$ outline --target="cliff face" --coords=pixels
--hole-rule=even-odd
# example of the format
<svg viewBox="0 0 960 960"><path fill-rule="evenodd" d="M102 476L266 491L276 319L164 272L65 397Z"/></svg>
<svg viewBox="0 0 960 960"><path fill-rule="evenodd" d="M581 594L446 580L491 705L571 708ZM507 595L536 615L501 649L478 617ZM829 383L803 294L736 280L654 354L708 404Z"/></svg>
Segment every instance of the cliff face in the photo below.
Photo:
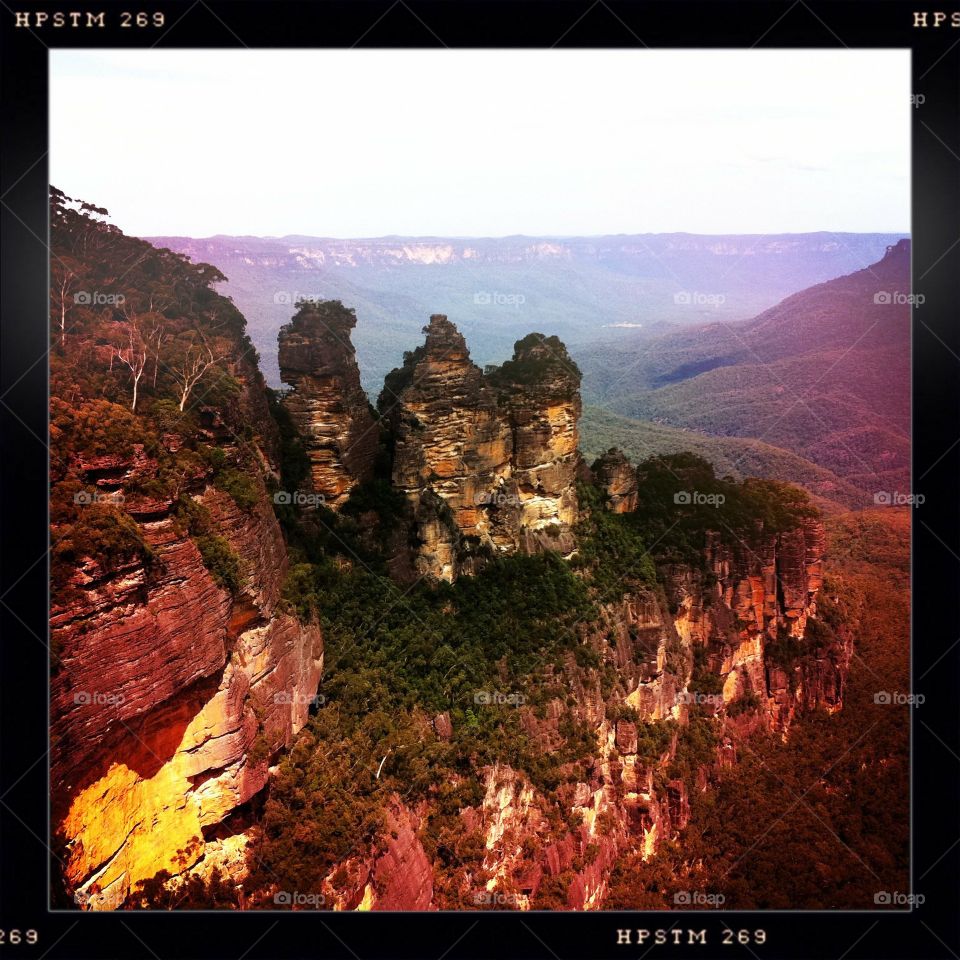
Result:
<svg viewBox="0 0 960 960"><path fill-rule="evenodd" d="M378 444L378 430L370 411L366 395L362 389L351 336L356 320L355 313L337 301L304 304L292 321L281 329L279 335L279 365L282 379L294 388L284 402L305 443L311 466L311 492L323 496L325 505L336 511L346 499L354 486L371 477Z"/></svg>
<svg viewBox="0 0 960 960"><path fill-rule="evenodd" d="M638 502L638 482L635 470L623 452L615 448L611 448L592 466L598 482L609 497L608 509L616 513L629 513L636 509Z"/></svg>
<svg viewBox="0 0 960 960"><path fill-rule="evenodd" d="M159 385L144 408L85 398L84 380L64 381L60 367L54 366L51 481L54 578L51 606L51 760L52 824L68 892L85 909L115 909L140 882L163 870L175 875L204 864L232 843L230 815L266 786L270 760L303 727L319 683L324 649L318 624L303 624L282 610L279 596L288 565L286 548L265 484L277 475L278 429L269 412L262 377L247 356L241 317L211 328L225 352L220 376L230 384L224 393L205 380L185 412L170 401L163 360L157 358L153 382ZM207 311L227 313L233 308L207 291L203 269L168 263L163 254L117 232L108 238L161 262L153 281L167 282L166 270L183 272ZM95 342L94 318L76 336ZM178 318L166 318L168 336L175 338ZM122 546L133 535L141 544L133 554ZM63 352L69 362L78 346L68 341ZM55 230L60 254L68 242Z"/></svg>
<svg viewBox="0 0 960 960"><path fill-rule="evenodd" d="M535 552L549 548L568 554L574 547L571 529L577 518L575 475L578 459L579 375L562 345L536 334L518 342L512 361L485 374L471 360L463 337L443 315L434 315L425 329L425 343L406 357L405 365L388 376L379 402L395 439L392 483L407 496L416 522L415 568L419 574L450 581L475 569L476 558L485 551L494 553Z"/></svg>
<svg viewBox="0 0 960 960"><path fill-rule="evenodd" d="M418 909L604 909L614 866L627 854L637 851L646 860L689 824L691 793L706 791L719 769L735 762L739 744L757 727L786 732L798 710L839 709L850 651L846 640L823 647L812 630L821 582L824 541L820 523L809 521L775 534L759 530L749 544L722 533L709 533L703 552L708 572L679 564L668 571L666 586L626 588L622 599L601 605L598 619L582 625L582 642L596 656L597 665L584 665L571 655L556 678L567 696L555 697L540 708L518 705L523 731L544 755L559 749L571 719L586 724L592 735L591 758L580 775L549 793L535 786L526 772L498 762L481 770L482 800L459 811L459 832L480 852L463 866L427 857L425 827L431 812L429 802L404 814L376 850L331 873L348 879L337 895L337 909L407 910L414 890ZM690 748L680 749L691 723L706 724L714 731L713 744L691 762ZM409 888L371 882L379 864L402 863L413 879ZM450 716L441 714L432 723L439 741L450 738ZM718 694L702 694L703 673L713 677ZM784 636L792 638L793 645L781 651Z"/></svg>
<svg viewBox="0 0 960 960"><path fill-rule="evenodd" d="M710 671L723 679L722 699L724 704L749 696L758 697L768 724L785 734L797 709L821 707L832 712L842 707L843 687L852 650L850 637L809 638L808 622L816 616L818 593L821 587L825 541L824 529L818 521L805 520L798 527L777 533L759 532L751 543L723 539L720 533L709 533L705 553L713 584L706 586L702 574L689 568L672 568L668 573L668 593L675 611L675 625L681 636L703 649Z"/></svg>

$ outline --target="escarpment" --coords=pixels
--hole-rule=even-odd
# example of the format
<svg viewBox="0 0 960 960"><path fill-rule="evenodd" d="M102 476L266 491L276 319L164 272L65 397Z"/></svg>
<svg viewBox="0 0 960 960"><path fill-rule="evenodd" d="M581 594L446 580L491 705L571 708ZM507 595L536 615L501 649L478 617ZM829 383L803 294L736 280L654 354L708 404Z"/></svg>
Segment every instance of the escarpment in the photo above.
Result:
<svg viewBox="0 0 960 960"><path fill-rule="evenodd" d="M163 871L173 875L204 866L221 847L239 848L244 840L231 818L266 786L269 766L303 726L319 685L324 652L320 627L289 614L280 598L289 560L270 494L279 474L280 433L239 312L209 287L219 273L120 233L54 190L50 244L57 258L69 259L75 283L94 289L94 280L119 262L116 297L124 309L94 310L65 303L70 323L51 358L51 828L67 898L85 909L116 909L141 884Z"/></svg>
<svg viewBox="0 0 960 960"><path fill-rule="evenodd" d="M458 857L438 856L431 820L438 816L437 800L410 801L390 817L395 826L369 853L360 852L331 870L323 885L343 909L424 909L604 910L615 866L627 855L650 860L666 841L677 840L690 821L692 797L708 790L722 768L732 765L753 730L764 729L785 733L800 710L838 709L850 651L846 641L823 644L814 629L823 555L822 528L814 521L774 533L758 529L754 540L742 543L729 533L707 532L703 550L704 571L677 564L667 570L663 583L624 582L618 597L604 600L580 627L580 649L537 677L548 693L529 702L522 696L499 708L514 712L534 754L567 756L574 729L586 735L581 760L561 765L558 782L546 783L529 768L499 760L452 780L456 788L474 775L480 783L472 801L459 807L452 830ZM458 737L457 711L438 716L422 735L441 743ZM376 881L383 864L404 863L412 878L410 888ZM789 649L775 647L786 633L793 639Z"/></svg>
<svg viewBox="0 0 960 960"><path fill-rule="evenodd" d="M280 587L287 568L286 549L260 474L248 474L255 499L242 507L217 485L210 469L198 469L180 494L218 535L221 552L236 559L237 581L226 587L209 568L210 534L192 535L173 498L153 493L147 498L136 492L158 474L138 450L128 456L70 463L69 471L103 495L121 499L132 518L139 521L150 556L113 566L87 557L78 567L62 602L53 602L50 628L60 660L52 679L52 717L54 822L63 841L65 876L76 901L92 909L115 908L143 881L163 870L176 874L203 860L207 833L266 786L269 761L303 725L321 677L323 644L318 625L303 625L280 608ZM217 446L229 459L237 454L231 443ZM175 448L183 438L168 433L164 443Z"/></svg>
<svg viewBox="0 0 960 960"><path fill-rule="evenodd" d="M304 301L299 307L297 314L279 333L279 365L282 379L293 388L285 400L287 408L304 441L310 462L309 492L322 497L325 505L335 510L341 506L355 486L371 478L378 444L378 430L362 387L350 334L356 323L355 313L337 301Z"/></svg>

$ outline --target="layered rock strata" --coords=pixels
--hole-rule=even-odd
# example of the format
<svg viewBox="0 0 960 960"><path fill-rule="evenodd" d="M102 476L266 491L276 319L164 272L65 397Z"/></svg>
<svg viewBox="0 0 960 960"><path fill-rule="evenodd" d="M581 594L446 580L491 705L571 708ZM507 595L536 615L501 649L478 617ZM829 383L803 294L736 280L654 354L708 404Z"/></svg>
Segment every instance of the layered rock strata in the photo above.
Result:
<svg viewBox="0 0 960 960"><path fill-rule="evenodd" d="M845 679L852 651L852 639L839 636L824 643L809 639L808 622L816 616L818 593L822 585L826 535L820 522L806 519L796 527L776 533L759 530L749 543L710 532L705 552L709 576L688 567L672 567L667 572L667 590L675 613L675 625L682 638L703 648L710 671L722 677L724 705L749 695L758 698L771 726L785 733L797 709L820 707L832 712L841 709Z"/></svg>
<svg viewBox="0 0 960 960"><path fill-rule="evenodd" d="M353 487L371 478L378 445L378 430L361 384L351 334L356 322L356 314L338 301L308 302L301 305L297 315L279 331L279 363L282 380L293 388L284 401L292 419L305 443L311 466L310 493L321 496L325 505L334 510L342 506Z"/></svg>
<svg viewBox="0 0 960 960"><path fill-rule="evenodd" d="M575 549L571 529L578 517L575 483L578 458L579 374L559 340L534 334L517 343L512 361L484 373L471 361L464 338L446 316L432 315L424 344L406 357L404 366L389 375L380 401L395 441L391 482L409 499L416 529L415 568L420 575L452 581L460 574L472 572L482 555L554 549L566 554Z"/></svg>
<svg viewBox="0 0 960 960"><path fill-rule="evenodd" d="M139 525L152 557L103 566L89 558L79 565L51 611L51 631L57 662L51 685L51 773L53 824L68 891L84 909L117 908L139 883L164 870L176 876L205 860L208 833L267 785L269 759L286 746L305 723L321 676L323 647L319 626L299 622L280 608L280 593L288 562L286 548L259 471L245 467L259 494L246 509L211 483L208 468L187 479L187 494L237 558L239 582L233 592L218 585L171 499L137 492L156 478L156 464L138 448L126 455L73 463L70 469L105 498L114 498ZM241 420L259 429L259 455L269 467L271 430L255 376L244 384ZM212 410L205 431L231 460L239 451L228 441L236 433ZM183 438L169 433L163 438L168 450L178 450Z"/></svg>

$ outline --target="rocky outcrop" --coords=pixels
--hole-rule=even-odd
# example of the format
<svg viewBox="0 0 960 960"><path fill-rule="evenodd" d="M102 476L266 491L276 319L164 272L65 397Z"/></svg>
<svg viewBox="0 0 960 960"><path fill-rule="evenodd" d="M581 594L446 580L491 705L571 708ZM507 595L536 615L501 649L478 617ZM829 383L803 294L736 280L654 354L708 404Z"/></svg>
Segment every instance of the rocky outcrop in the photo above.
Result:
<svg viewBox="0 0 960 960"><path fill-rule="evenodd" d="M500 504L498 495L511 476L512 436L498 408L496 393L486 382L480 369L471 361L464 338L444 316L434 315L425 329L425 344L409 356L398 376L388 377L380 402L387 413L395 440L392 481L408 498L413 508L419 545L416 560L417 572L452 581L460 573L462 542L466 537L487 545L499 540L501 547L514 546L516 533L499 520L502 512L516 520L516 497L503 494L507 502Z"/></svg>
<svg viewBox="0 0 960 960"><path fill-rule="evenodd" d="M317 302L309 301L302 304L292 321L281 329L279 335L279 363L282 380L294 389L285 398L286 406L305 443L311 466L311 493L321 496L325 505L335 510L342 506L353 487L371 477L378 444L378 429L361 385L351 334L356 322L355 312L336 301Z"/></svg>
<svg viewBox="0 0 960 960"><path fill-rule="evenodd" d="M484 555L554 549L566 554L575 549L571 529L577 518L575 476L578 460L579 374L559 340L534 334L517 343L513 360L484 374L471 360L464 338L444 315L434 315L425 329L425 344L406 356L404 366L388 375L380 401L394 439L393 484L407 496L416 527L415 569L420 575L451 581L462 573L471 573Z"/></svg>
<svg viewBox="0 0 960 960"><path fill-rule="evenodd" d="M116 908L139 883L164 869L175 876L205 861L206 835L267 784L269 760L305 723L322 671L322 638L317 624L302 624L280 608L280 589L288 565L285 545L259 472L247 474L260 491L253 504L245 507L209 482L208 470L187 479L189 496L236 557L240 576L233 592L218 585L171 499L137 493L144 481L156 476L156 464L136 449L126 458L75 463L72 468L137 519L151 556L106 567L89 558L75 569L69 591L60 591L51 612L52 637L60 658L51 683L52 792L54 828L61 840L66 881L77 903L89 909ZM167 448L178 449L182 438L167 435ZM223 447L228 457L237 456L237 447Z"/></svg>
<svg viewBox="0 0 960 960"><path fill-rule="evenodd" d="M802 521L799 526L779 532L765 532L761 526L750 542L709 532L705 554L709 576L685 566L667 570L667 586L679 634L695 647L701 647L710 671L723 679L722 700L725 705L750 696L758 699L771 726L785 733L797 709L823 708L833 712L842 706L843 686L852 650L850 637L827 637L821 630L813 640L808 624L816 615L818 593L822 585L825 536L822 525L813 519Z"/></svg>
<svg viewBox="0 0 960 960"><path fill-rule="evenodd" d="M617 448L611 448L593 464L593 470L599 484L609 498L607 508L616 513L629 513L636 509L638 504L638 483L636 471L622 451Z"/></svg>
<svg viewBox="0 0 960 960"><path fill-rule="evenodd" d="M515 343L513 359L490 372L490 377L499 388L513 436L513 475L520 501L520 523L524 549L528 552L551 548L567 555L576 547L571 531L579 516L575 484L579 455L578 423L582 409L580 394L580 372L558 338L534 333Z"/></svg>

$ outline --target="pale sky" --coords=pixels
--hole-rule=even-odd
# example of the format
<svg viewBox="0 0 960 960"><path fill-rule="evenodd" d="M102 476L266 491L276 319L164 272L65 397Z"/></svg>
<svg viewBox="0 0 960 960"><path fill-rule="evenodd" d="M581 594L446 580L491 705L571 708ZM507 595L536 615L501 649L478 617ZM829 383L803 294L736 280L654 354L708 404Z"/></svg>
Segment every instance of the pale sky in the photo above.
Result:
<svg viewBox="0 0 960 960"><path fill-rule="evenodd" d="M352 238L392 234L445 236L580 235L685 231L694 233L909 232L910 64L908 51L796 50L526 50L152 50L51 50L50 181L69 195L107 208L118 227L133 235L307 235Z"/></svg>

